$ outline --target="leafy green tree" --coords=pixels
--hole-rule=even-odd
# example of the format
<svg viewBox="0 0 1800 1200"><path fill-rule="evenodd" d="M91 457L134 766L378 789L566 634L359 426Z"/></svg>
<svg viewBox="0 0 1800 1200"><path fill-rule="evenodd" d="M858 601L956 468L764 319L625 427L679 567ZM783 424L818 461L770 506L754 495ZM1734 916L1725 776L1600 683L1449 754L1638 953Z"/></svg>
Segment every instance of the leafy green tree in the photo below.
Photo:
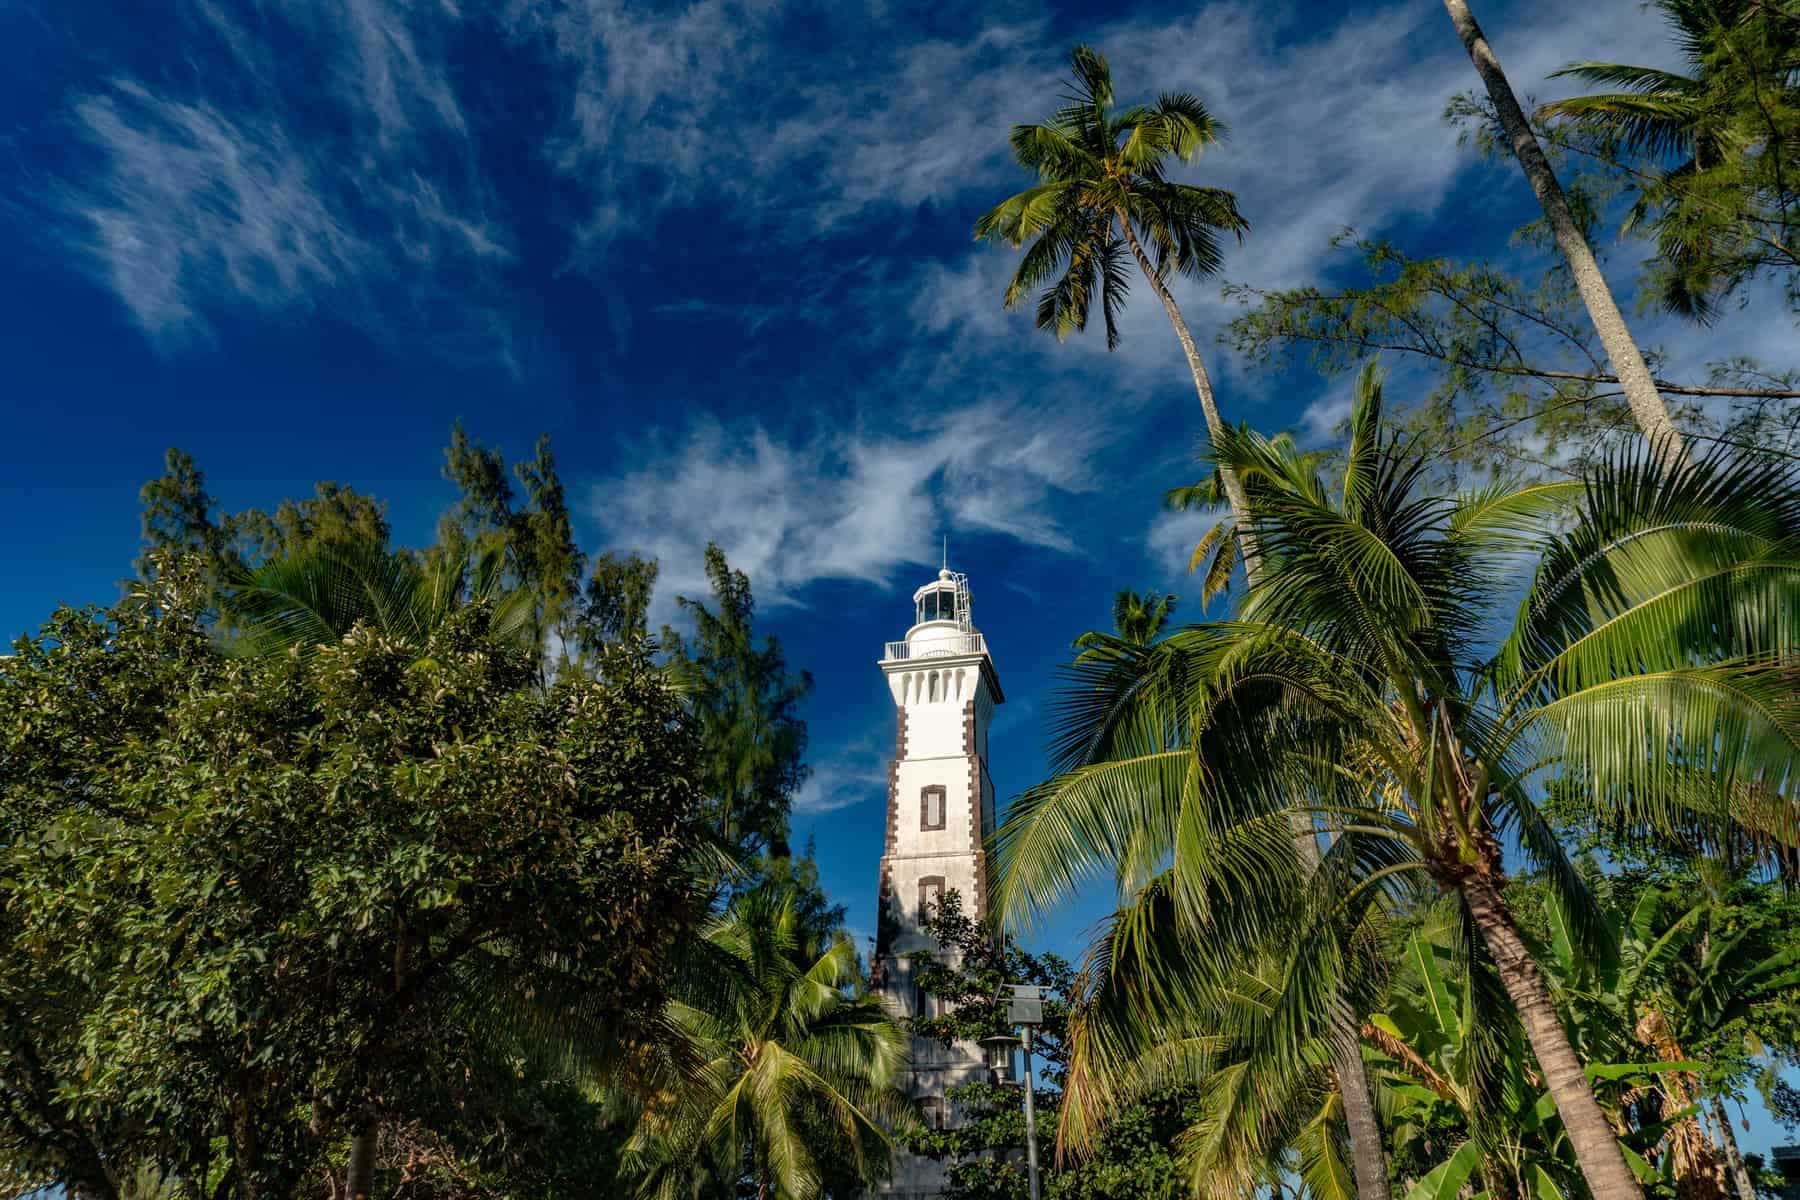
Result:
<svg viewBox="0 0 1800 1200"><path fill-rule="evenodd" d="M226 539L214 519L215 501L205 489L204 475L186 452L173 447L165 452L165 474L145 483L140 491L142 538L142 550L135 566L141 576L148 573L157 550L199 554L215 561L223 556Z"/></svg>
<svg viewBox="0 0 1800 1200"><path fill-rule="evenodd" d="M610 551L595 557L590 577L583 591L583 617L578 633L578 643L583 653L592 655L607 642L642 639L648 635L648 613L659 570L657 562L632 553L621 555Z"/></svg>
<svg viewBox="0 0 1800 1200"><path fill-rule="evenodd" d="M686 1084L647 1105L628 1150L627 1167L643 1196L728 1198L740 1195L740 1181L760 1200L804 1200L875 1183L884 1176L892 1156L886 1127L905 1118L908 1106L895 1086L904 1060L905 1034L862 983L856 948L843 932L821 939L789 888L766 886L741 894L715 919L687 962L668 1016L699 1064Z"/></svg>
<svg viewBox="0 0 1800 1200"><path fill-rule="evenodd" d="M330 480L317 483L313 497L282 501L273 514L254 508L235 513L223 512L206 488L204 475L187 453L173 447L165 453L165 474L147 482L140 491L143 548L135 565L140 575L146 574L156 556L169 553L197 555L216 578L234 570L251 570L273 559L292 556L320 546L364 543L385 546L390 535L383 504Z"/></svg>
<svg viewBox="0 0 1800 1200"><path fill-rule="evenodd" d="M1045 989L1044 1023L1034 1034L1035 1101L1040 1139L1046 1150L1058 1120L1061 1089L1067 1073L1068 1021L1077 978L1070 964L1053 954L1035 954L999 939L963 911L959 894L951 892L924 926L946 954L915 954L913 979L936 1000L936 1014L911 1019L913 1034L949 1045L1008 1032L1002 988L1022 982ZM1080 1200L1097 1195L1125 1200L1171 1200L1185 1193L1173 1150L1176 1136L1194 1120L1193 1089L1175 1088L1149 1095L1118 1115L1090 1154L1058 1162L1046 1153L1042 1167L1045 1195L1055 1200ZM941 1130L909 1125L899 1138L910 1151L948 1164L948 1200L1023 1200L1029 1194L1025 1165L1025 1128L1020 1087L982 1080L952 1087L945 1095L961 1115L957 1123Z"/></svg>
<svg viewBox="0 0 1800 1200"><path fill-rule="evenodd" d="M1235 350L1260 367L1305 361L1329 378L1352 372L1378 356L1418 363L1431 372L1432 388L1392 418L1396 426L1425 437L1453 471L1577 473L1634 424L1567 273L1553 265L1533 277L1485 260L1461 262L1438 256L1417 257L1388 242L1346 232L1332 241L1333 249L1356 256L1356 271L1340 285L1266 289L1227 284L1226 295L1244 306L1224 334ZM1659 390L1676 405L1675 418L1697 440L1791 456L1800 451L1800 381L1792 370L1739 358L1708 362L1699 377L1673 378L1667 358L1652 346L1645 351ZM1221 503L1198 494L1187 497L1189 506Z"/></svg>
<svg viewBox="0 0 1800 1200"><path fill-rule="evenodd" d="M1766 274L1782 279L1790 305L1800 309L1800 183L1795 182L1800 136L1800 12L1791 4L1744 0L1656 0L1684 60L1685 72L1599 61L1576 62L1559 73L1609 90L1552 103L1539 110L1577 138L1583 150L1628 169L1634 193L1626 228L1647 227L1658 245L1650 276L1650 291L1664 308L1705 321L1716 315L1720 305L1750 280Z"/></svg>
<svg viewBox="0 0 1800 1200"><path fill-rule="evenodd" d="M504 971L522 981L575 970L602 1022L654 1039L671 952L699 918L704 895L686 869L701 840L695 739L665 679L640 659L536 688L536 661L493 634L491 607L475 602L438 625L420 644L363 626L310 656L226 657L201 624L210 589L197 568L161 562L152 581L108 614L63 610L0 671L0 838L11 900L0 920L0 1094L11 1108L0 1149L12 1171L110 1200L140 1164L162 1168L192 1197L289 1195L358 1114L409 1116L429 1108L423 1089L458 1075L470 1046L456 1008L472 970Z"/></svg>
<svg viewBox="0 0 1800 1200"><path fill-rule="evenodd" d="M756 638L752 589L744 573L731 568L719 547L709 544L704 561L713 603L679 596L680 609L695 623L692 638L666 627L661 640L671 669L699 725L712 823L719 837L748 857L761 853L777 859L788 856L788 816L793 796L806 779L807 730L797 710L814 685L809 672L791 673L779 642L772 635Z"/></svg>
<svg viewBox="0 0 1800 1200"><path fill-rule="evenodd" d="M435 557L472 564L497 559L503 564L506 590L529 596L536 642L544 648L548 667L568 662L582 642L582 576L586 558L574 540L571 516L548 434L537 439L532 460L514 464L511 473L524 495L515 490L501 451L472 442L460 422L453 427L444 474L459 490L459 500L441 521Z"/></svg>
<svg viewBox="0 0 1800 1200"><path fill-rule="evenodd" d="M1265 1023L1272 1077L1292 1076L1332 1021L1351 957L1343 939L1358 914L1410 882L1452 892L1519 1016L1591 1194L1601 1200L1641 1196L1503 891L1509 841L1555 886L1587 945L1603 938L1603 922L1537 803L1546 770L1577 778L1592 809L1630 825L1666 828L1768 822L1778 784L1800 766L1800 722L1789 678L1800 644L1800 489L1770 464L1714 455L1668 474L1649 452L1622 452L1577 485L1493 486L1452 499L1428 491L1425 455L1384 434L1378 381L1369 374L1359 392L1340 491L1260 485L1285 469L1265 439L1232 435L1219 447L1223 463L1245 471L1264 569L1235 620L1187 628L1143 649L1118 643L1106 659L1073 665L1056 744L1057 776L1015 802L997 837L996 907L1015 922L1067 892L1088 870L1113 870L1146 933L1140 958L1107 960L1121 1046L1155 1037L1160 1008L1202 998L1239 969L1244 948L1280 942L1286 964ZM1335 836L1315 872L1291 835L1296 805ZM1497 646L1489 639L1523 561L1538 565L1511 627ZM1137 889L1157 877L1161 925ZM1241 1074L1245 1106L1255 1108L1256 1074Z"/></svg>

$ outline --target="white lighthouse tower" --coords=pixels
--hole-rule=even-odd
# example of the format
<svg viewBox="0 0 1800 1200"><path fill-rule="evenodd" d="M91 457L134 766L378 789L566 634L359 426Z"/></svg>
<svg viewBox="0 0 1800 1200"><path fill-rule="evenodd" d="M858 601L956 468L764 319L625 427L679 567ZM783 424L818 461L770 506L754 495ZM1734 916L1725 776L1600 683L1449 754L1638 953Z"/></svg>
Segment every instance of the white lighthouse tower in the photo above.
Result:
<svg viewBox="0 0 1800 1200"><path fill-rule="evenodd" d="M967 578L946 568L914 594L914 622L902 641L888 643L880 664L896 706L896 746L889 770L886 839L880 866L879 932L873 965L876 983L892 1012L914 1016L931 1002L914 985L909 955L940 949L921 929L922 919L949 891L959 892L964 912L980 921L987 913L986 838L994 829L995 791L988 769L988 732L994 708L1005 699L983 638L972 622L972 599ZM920 1102L926 1122L946 1127L959 1123L945 1090L985 1074L978 1046L945 1046L914 1038L908 1090ZM903 1155L883 1196L920 1200L940 1195L945 1183L940 1165Z"/></svg>

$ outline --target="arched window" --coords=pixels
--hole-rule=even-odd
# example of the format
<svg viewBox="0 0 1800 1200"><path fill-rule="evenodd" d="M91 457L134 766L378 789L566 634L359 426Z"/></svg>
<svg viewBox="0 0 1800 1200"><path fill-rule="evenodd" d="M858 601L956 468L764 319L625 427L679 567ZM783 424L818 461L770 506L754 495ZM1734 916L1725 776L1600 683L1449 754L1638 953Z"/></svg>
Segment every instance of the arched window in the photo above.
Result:
<svg viewBox="0 0 1800 1200"><path fill-rule="evenodd" d="M945 828L946 788L942 785L931 785L923 788L921 792L921 826L921 831L941 830Z"/></svg>

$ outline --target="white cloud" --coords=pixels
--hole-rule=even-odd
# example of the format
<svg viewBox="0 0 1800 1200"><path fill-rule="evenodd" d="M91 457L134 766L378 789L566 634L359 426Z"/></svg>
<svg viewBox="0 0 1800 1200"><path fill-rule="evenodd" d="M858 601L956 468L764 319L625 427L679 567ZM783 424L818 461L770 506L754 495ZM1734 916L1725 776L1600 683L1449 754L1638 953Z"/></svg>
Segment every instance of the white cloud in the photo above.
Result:
<svg viewBox="0 0 1800 1200"><path fill-rule="evenodd" d="M1164 572L1165 586L1180 586L1188 577L1188 565L1195 547L1207 531L1229 516L1229 510L1223 506L1213 508L1159 513L1152 522L1146 538L1146 548L1151 558Z"/></svg>
<svg viewBox="0 0 1800 1200"><path fill-rule="evenodd" d="M512 258L510 231L496 218L441 45L458 19L453 4L398 0L349 0L343 7L267 6L246 14L207 0L192 0L193 22L172 22L172 35L199 39L188 50L198 55L209 35L229 57L232 69L197 74L187 91L127 79L70 100L75 129L93 155L48 197L69 240L155 342L168 346L208 335L219 317L237 308L309 310L322 304L381 339L420 342L458 356L506 356L513 341L511 308L493 267Z"/></svg>
<svg viewBox="0 0 1800 1200"><path fill-rule="evenodd" d="M770 603L793 603L808 584L829 578L884 584L904 564L934 562L940 533L992 533L1067 554L1077 547L1056 511L1060 501L1093 488L1090 459L1103 443L1102 433L1063 413L1038 411L1009 403L988 401L945 412L912 431L855 431L784 440L753 424L696 423L675 437L655 437L631 454L641 465L618 478L595 486L588 509L613 544L635 548L662 561L661 595L705 593L700 548L714 540Z"/></svg>
<svg viewBox="0 0 1800 1200"><path fill-rule="evenodd" d="M105 184L77 200L78 211L92 226L91 250L112 286L146 331L156 338L203 330L206 322L197 310L221 291L265 309L308 303L319 289L334 287L358 273L372 249L320 195L312 169L276 124L236 122L208 105L170 102L131 82L118 83L111 93L84 99L75 110L85 134L108 155Z"/></svg>
<svg viewBox="0 0 1800 1200"><path fill-rule="evenodd" d="M813 762L811 774L794 799L793 812L797 815L817 815L872 801L885 800L888 761L893 748L866 739L843 746L828 756Z"/></svg>
<svg viewBox="0 0 1800 1200"><path fill-rule="evenodd" d="M515 0L509 15L514 35L547 43L567 76L568 100L555 160L592 194L589 249L623 226L638 227L670 203L725 203L751 225L801 242L841 224L934 202L966 210L969 219L1026 178L1011 163L1004 136L1011 123L1038 119L1058 102L1069 37L1040 19L996 21L963 38L918 41L902 10L847 5L803 20L778 0L709 0L646 9L617 0ZM1348 223L1370 228L1406 211L1430 212L1471 162L1441 118L1446 100L1478 84L1445 15L1436 7L1399 4L1357 10L1325 30L1307 29L1297 6L1239 0L1205 5L1183 22L1125 18L1085 31L1113 61L1122 100L1193 87L1234 130L1232 140L1201 163L1195 174L1240 192L1257 231L1237 262L1251 266L1257 281L1282 286L1306 275L1330 235ZM1549 97L1569 87L1544 77L1579 50L1657 63L1667 56L1667 39L1654 21L1638 20L1631 0L1592 4L1545 20L1546 0L1489 30L1519 87Z"/></svg>
<svg viewBox="0 0 1800 1200"><path fill-rule="evenodd" d="M467 132L462 112L442 63L427 56L420 47L416 29L434 33L458 18L457 9L448 1L428 5L380 0L346 0L341 19L354 50L354 70L346 70L349 86L375 116L382 140L388 143L411 136L421 114L431 123L460 135ZM423 9L425 20L415 19L414 12Z"/></svg>

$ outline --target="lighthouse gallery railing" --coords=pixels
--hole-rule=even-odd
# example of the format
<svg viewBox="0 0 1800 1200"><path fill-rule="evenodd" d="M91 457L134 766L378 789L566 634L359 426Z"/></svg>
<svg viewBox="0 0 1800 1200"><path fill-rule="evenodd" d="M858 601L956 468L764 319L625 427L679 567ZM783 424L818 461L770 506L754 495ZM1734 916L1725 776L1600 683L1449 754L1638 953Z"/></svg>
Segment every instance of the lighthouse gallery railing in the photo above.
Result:
<svg viewBox="0 0 1800 1200"><path fill-rule="evenodd" d="M887 642L885 659L889 661L987 653L983 635L979 633L968 633L945 639L933 639L916 650L907 641Z"/></svg>

